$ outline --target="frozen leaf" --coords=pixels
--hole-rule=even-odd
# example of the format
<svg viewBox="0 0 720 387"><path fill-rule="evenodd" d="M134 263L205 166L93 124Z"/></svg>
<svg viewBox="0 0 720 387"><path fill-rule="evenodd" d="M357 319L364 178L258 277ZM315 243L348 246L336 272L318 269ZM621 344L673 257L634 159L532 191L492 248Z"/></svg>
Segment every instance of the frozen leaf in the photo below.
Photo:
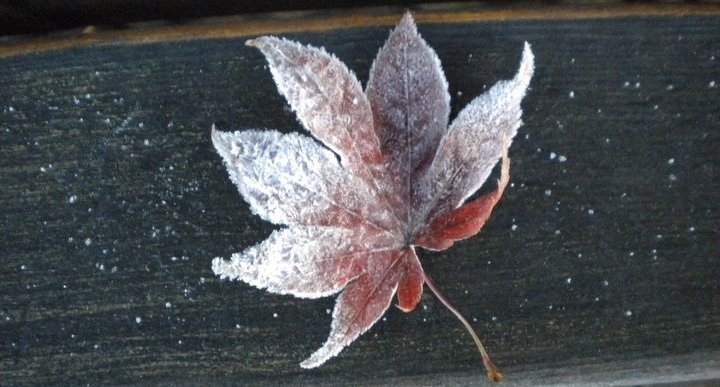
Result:
<svg viewBox="0 0 720 387"><path fill-rule="evenodd" d="M264 54L270 65L271 72L281 94L285 97L305 128L341 157L346 168L362 174L366 168L365 163L373 164L381 161L379 141L375 133L369 103L358 80L340 60L321 49L274 37L261 37L246 41L247 45L257 47Z"/></svg>
<svg viewBox="0 0 720 387"><path fill-rule="evenodd" d="M432 160L440 140L447 130L448 118L450 110L450 99L447 82L436 54L419 35L410 14L406 13L377 56L372 66L366 92L372 108L374 125L381 141L387 176L396 180L394 184L397 189L396 211L405 223L409 222L408 206L400 205L413 200L413 196L422 180L418 179Z"/></svg>
<svg viewBox="0 0 720 387"><path fill-rule="evenodd" d="M270 292L312 298L340 293L333 312L330 334L325 344L300 365L306 368L318 367L373 326L397 297L396 307L407 313L415 309L426 285L465 325L479 349L491 380L502 379L500 371L491 363L481 343L464 318L446 301L423 271L415 251L416 246L438 250L449 248L454 242L475 235L486 222L509 180L508 149L521 123L521 103L533 73L533 54L526 42L519 71L512 80L499 82L464 108L448 128L449 102L448 86L436 54L419 35L410 12L406 13L374 60L366 92L346 66L324 50L273 37L261 37L247 42L264 53L276 84L304 126L322 145L307 136L270 131L212 132L213 143L223 159L232 179L254 213L266 220L286 227L276 231L265 241L227 259L214 258L212 268L221 278L237 279ZM464 203L485 181L498 160L502 158L501 175L497 190Z"/></svg>

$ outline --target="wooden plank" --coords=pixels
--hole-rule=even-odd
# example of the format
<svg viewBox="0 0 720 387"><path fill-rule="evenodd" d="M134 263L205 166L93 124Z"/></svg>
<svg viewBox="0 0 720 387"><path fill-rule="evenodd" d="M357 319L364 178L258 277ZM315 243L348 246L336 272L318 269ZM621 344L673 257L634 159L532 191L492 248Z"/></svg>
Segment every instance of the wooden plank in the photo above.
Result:
<svg viewBox="0 0 720 387"><path fill-rule="evenodd" d="M82 46L92 44L146 44L152 42L241 37L252 35L334 31L340 29L370 26L394 26L405 8L388 6L343 10L324 10L302 11L268 14L257 14L194 19L182 22L162 20L127 24L127 28L116 29L100 26L89 25L81 29L63 31L38 38L24 36L3 38L0 42L0 57ZM574 20L647 16L681 17L686 16L710 16L720 14L720 4L706 3L693 4L681 3L669 3L658 5L607 0L591 4L571 4L538 6L532 3L517 3L512 7L470 3L413 5L412 9L418 22L447 24L515 20Z"/></svg>
<svg viewBox="0 0 720 387"><path fill-rule="evenodd" d="M484 379L477 354L461 326L431 295L425 295L419 310L407 315L393 309L368 333L320 369L305 372L297 365L326 339L333 299L305 300L271 295L238 283L218 281L209 268L210 259L237 251L263 240L274 227L251 214L230 182L208 139L212 122L224 129L259 128L302 130L276 91L260 53L243 45L244 37L140 44L86 45L0 59L0 253L0 337L0 380L9 384L109 383L156 384L230 383L367 384L465 384ZM534 45L537 71L524 106L524 125L511 150L511 185L482 234L443 253L420 252L424 267L450 300L471 319L511 383L612 382L643 383L720 378L719 204L720 86L720 16L688 15L679 17L639 16L619 18L516 20L421 24L420 31L441 57L451 88L453 115L487 86L515 72L524 40ZM365 81L373 57L387 36L387 25L284 34L303 42L324 46L345 61Z"/></svg>

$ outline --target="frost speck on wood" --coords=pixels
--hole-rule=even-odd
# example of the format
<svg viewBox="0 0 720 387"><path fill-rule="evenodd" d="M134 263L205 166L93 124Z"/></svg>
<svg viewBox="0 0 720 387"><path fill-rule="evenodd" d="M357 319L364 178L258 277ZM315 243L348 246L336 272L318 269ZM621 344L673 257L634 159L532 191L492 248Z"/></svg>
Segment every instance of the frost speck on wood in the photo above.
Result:
<svg viewBox="0 0 720 387"><path fill-rule="evenodd" d="M467 105L449 125L450 97L438 56L419 35L410 12L406 13L374 60L366 90L342 62L324 50L276 37L260 37L246 42L264 53L276 85L306 129L325 146L306 136L268 131L219 132L213 127L212 140L229 171L230 177L255 214L270 222L288 227L273 232L267 240L227 259L214 258L212 270L222 278L236 279L275 293L314 298L340 293L332 314L331 332L325 344L300 365L306 368L315 368L334 356L379 320L397 295L396 305L404 312L413 311L426 285L469 331L479 349L490 378L497 381L502 378L467 321L443 297L424 272L416 254L416 246L443 251L456 241L475 235L484 224L509 181L508 149L521 123L521 103L535 68L529 44L525 43L519 70L513 80L501 81ZM502 166L498 190L464 203L483 184L500 158Z"/></svg>

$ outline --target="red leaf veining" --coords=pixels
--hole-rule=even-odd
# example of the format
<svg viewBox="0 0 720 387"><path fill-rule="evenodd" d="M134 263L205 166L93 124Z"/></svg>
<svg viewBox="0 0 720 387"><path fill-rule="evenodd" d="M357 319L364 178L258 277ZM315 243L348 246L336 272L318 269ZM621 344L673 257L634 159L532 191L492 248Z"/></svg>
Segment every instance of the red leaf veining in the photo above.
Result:
<svg viewBox="0 0 720 387"><path fill-rule="evenodd" d="M511 80L501 81L464 108L448 127L450 100L448 86L437 55L418 34L411 14L406 13L374 60L366 91L343 63L321 49L274 37L261 37L246 42L264 53L276 84L304 127L325 146L304 135L251 130L228 133L212 130L212 140L240 192L255 214L272 223L288 226L272 233L265 241L225 260L215 257L212 270L222 278L237 279L270 292L312 298L340 293L334 308L329 339L300 366L311 368L321 365L370 328L387 310L396 294L398 308L408 313L418 305L425 283L466 325L479 347L490 377L497 381L503 376L493 365L466 321L448 304L423 271L415 251L416 246L437 250L449 248L454 242L475 235L485 223L508 182L509 171L508 148L521 123L521 103L533 73L533 54L526 42L518 74ZM498 159L503 159L498 190L464 203L486 180Z"/></svg>

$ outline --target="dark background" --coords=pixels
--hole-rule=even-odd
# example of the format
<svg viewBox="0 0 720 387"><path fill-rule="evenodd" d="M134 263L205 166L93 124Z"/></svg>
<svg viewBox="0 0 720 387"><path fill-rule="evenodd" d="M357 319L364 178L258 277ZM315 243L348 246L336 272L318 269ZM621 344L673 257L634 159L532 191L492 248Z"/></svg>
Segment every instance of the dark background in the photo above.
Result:
<svg viewBox="0 0 720 387"><path fill-rule="evenodd" d="M374 6L412 6L420 1L382 0L351 1L347 0L278 0L256 1L230 0L64 0L5 0L0 2L0 35L43 33L60 30L82 28L92 25L109 28L124 28L130 23L158 20L181 22L203 17L285 11L312 10L335 8L345 8ZM440 0L433 3L449 2Z"/></svg>
<svg viewBox="0 0 720 387"><path fill-rule="evenodd" d="M281 383L368 385L465 385L485 380L478 355L465 331L431 294L425 294L416 312L405 314L391 308L377 325L321 368L307 372L297 366L328 337L333 299L305 300L271 294L236 282L221 281L210 272L210 259L234 253L265 239L274 226L252 215L231 183L210 142L209 129L213 122L221 129L266 128L302 131L273 84L261 55L238 38L136 44L108 43L1 57L0 61L0 383L11 385L121 384L150 385ZM515 73L524 41L532 43L537 69L524 104L524 124L511 148L511 184L482 233L443 252L418 252L426 272L478 330L495 361L507 372L508 384L599 383L637 384L720 379L720 151L720 19L718 15L494 21L419 25L420 32L437 51L449 80L454 115L484 88ZM390 28L370 25L356 28L282 35L333 51L365 82L371 62Z"/></svg>
<svg viewBox="0 0 720 387"><path fill-rule="evenodd" d="M122 29L133 23L153 21L161 21L171 23L181 23L204 17L236 15L250 15L259 13L293 11L335 9L346 9L375 6L407 7L411 9L425 8L433 9L441 5L443 9L479 6L484 8L539 7L552 5L577 6L639 5L690 4L697 5L719 3L715 0L699 0L691 1L671 0L659 2L649 1L615 0L531 0L519 1L491 0L487 1L437 0L430 2L406 0L332 0L278 0L256 1L229 0L21 0L0 0L0 35L41 34L71 29L83 29L90 26L102 29Z"/></svg>

